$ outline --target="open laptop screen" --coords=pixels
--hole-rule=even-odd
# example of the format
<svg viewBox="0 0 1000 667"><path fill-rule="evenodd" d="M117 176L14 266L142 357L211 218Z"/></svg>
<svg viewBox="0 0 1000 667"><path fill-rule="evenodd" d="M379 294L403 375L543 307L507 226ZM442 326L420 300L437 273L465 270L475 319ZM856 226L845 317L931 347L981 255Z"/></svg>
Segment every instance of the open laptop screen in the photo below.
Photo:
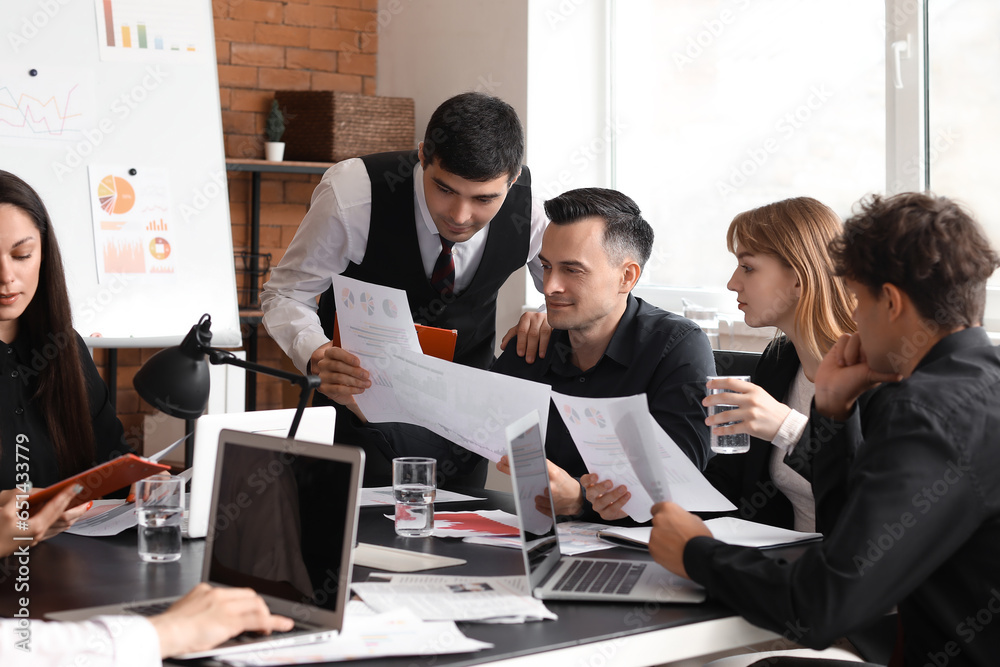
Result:
<svg viewBox="0 0 1000 667"><path fill-rule="evenodd" d="M343 568L350 568L349 555L354 531L352 487L358 477L351 460L330 460L330 446L305 446L294 449L274 449L235 443L227 439L225 430L220 443L220 461L216 479L217 495L206 558L211 558L207 579L214 584L251 587L271 602L275 599L285 601L295 608L317 607L334 612L343 612L339 607L346 596L339 594ZM279 443L291 441L268 438ZM307 454L311 449L317 456Z"/></svg>
<svg viewBox="0 0 1000 667"><path fill-rule="evenodd" d="M533 412L507 427L508 449L516 504L524 545L526 564L532 585L537 584L536 579L544 576L553 564L549 561L557 561L560 557L553 513L541 511L536 506L536 496L549 495L549 480L546 467L546 461L537 412Z"/></svg>

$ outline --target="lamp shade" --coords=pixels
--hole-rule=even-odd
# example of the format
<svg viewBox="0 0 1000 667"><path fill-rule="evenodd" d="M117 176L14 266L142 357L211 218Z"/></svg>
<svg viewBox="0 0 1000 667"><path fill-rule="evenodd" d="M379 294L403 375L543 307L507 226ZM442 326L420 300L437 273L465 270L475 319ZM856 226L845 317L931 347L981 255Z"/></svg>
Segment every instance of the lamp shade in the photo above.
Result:
<svg viewBox="0 0 1000 667"><path fill-rule="evenodd" d="M201 416L207 405L210 389L209 363L205 352L211 340L210 321L206 316L189 331L181 345L164 349L152 356L134 376L133 384L139 395L157 409L169 415L187 420L193 420Z"/></svg>

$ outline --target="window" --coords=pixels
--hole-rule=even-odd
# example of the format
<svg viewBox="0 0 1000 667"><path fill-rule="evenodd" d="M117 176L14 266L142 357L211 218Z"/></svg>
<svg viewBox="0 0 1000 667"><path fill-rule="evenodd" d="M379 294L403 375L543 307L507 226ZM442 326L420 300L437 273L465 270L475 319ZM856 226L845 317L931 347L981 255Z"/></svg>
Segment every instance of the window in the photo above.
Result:
<svg viewBox="0 0 1000 667"><path fill-rule="evenodd" d="M529 4L528 160L542 196L589 185L614 187L634 198L657 230L657 244L638 291L663 307L678 311L683 296L742 320L724 286L736 264L725 246L725 231L735 213L787 197L806 195L818 198L846 218L856 200L869 193L928 189L964 201L983 225L995 248L1000 248L1000 207L992 159L1000 150L1000 4L995 0L612 0L589 3L535 0ZM1000 271L989 282L985 326L1000 332ZM527 302L540 301L529 287Z"/></svg>
<svg viewBox="0 0 1000 667"><path fill-rule="evenodd" d="M1000 153L1000 62L1000 41L996 38L1000 27L1000 4L993 0L933 0L928 7L929 96L928 145L929 184L932 191L958 199L969 207L986 229L994 248L1000 248L1000 200L997 196L998 180L994 161ZM990 281L991 286L1000 287L1000 271Z"/></svg>
<svg viewBox="0 0 1000 667"><path fill-rule="evenodd" d="M632 0L614 3L612 92L616 118L614 186L634 198L658 232L657 248L644 273L645 284L723 288L736 263L725 247L725 232L735 213L781 199L804 195L816 197L844 216L861 194L885 190L885 110L884 7L870 0L823 2L730 0L726 2Z"/></svg>

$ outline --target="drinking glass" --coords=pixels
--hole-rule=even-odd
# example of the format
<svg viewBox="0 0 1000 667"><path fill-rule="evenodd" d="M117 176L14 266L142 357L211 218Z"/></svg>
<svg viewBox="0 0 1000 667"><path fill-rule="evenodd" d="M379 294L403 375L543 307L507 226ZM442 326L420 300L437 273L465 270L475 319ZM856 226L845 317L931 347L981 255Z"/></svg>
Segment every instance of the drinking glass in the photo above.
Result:
<svg viewBox="0 0 1000 667"><path fill-rule="evenodd" d="M436 460L432 458L416 457L403 457L393 459L393 490L395 502L395 531L397 535L405 537L427 537L432 534L434 525L434 501L436 493Z"/></svg>
<svg viewBox="0 0 1000 667"><path fill-rule="evenodd" d="M711 428L710 445L712 451L721 454L733 454L744 453L749 450L750 443L749 434L744 433L729 435L718 435L714 429L721 426L727 426L740 423L736 421L716 425ZM709 407L709 416L735 409L739 406L722 404ZM750 381L750 376L709 376L707 380L720 379L727 377L746 381ZM709 395L721 393L738 393L731 390L721 389L707 389Z"/></svg>
<svg viewBox="0 0 1000 667"><path fill-rule="evenodd" d="M181 558L181 528L184 503L184 479L173 476L156 476L141 480L137 483L136 494L136 508L138 520L138 552L141 559L146 562L156 563L177 561Z"/></svg>

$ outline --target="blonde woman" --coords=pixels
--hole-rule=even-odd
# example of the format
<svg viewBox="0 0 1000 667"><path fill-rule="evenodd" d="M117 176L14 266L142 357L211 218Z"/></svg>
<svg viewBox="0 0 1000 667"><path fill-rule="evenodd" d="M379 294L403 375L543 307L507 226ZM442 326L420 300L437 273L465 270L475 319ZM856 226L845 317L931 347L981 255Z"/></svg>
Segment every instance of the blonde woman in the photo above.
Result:
<svg viewBox="0 0 1000 667"><path fill-rule="evenodd" d="M735 294L749 327L776 327L782 333L765 350L749 382L732 379L711 380L708 387L729 389L739 393L706 397L702 404L734 404L740 407L705 420L719 434L750 433L751 449L746 454L714 456L704 472L710 481L738 507L741 518L810 532L816 529L815 504L810 483L784 460L806 430L815 374L823 355L842 334L855 331L851 315L854 303L841 278L835 278L826 246L841 232L842 222L830 208L812 198L801 197L769 204L737 215L727 231L727 244L739 263L727 286ZM581 479L590 502L606 521L625 517L622 507L631 497L626 488L588 474ZM719 360L717 373L725 375L724 358ZM741 423L721 428L718 424L737 420Z"/></svg>
<svg viewBox="0 0 1000 667"><path fill-rule="evenodd" d="M786 460L806 430L814 389L813 380L822 358L843 333L854 333L853 301L841 278L835 278L827 247L842 232L842 223L837 214L814 198L800 197L773 203L736 215L727 232L727 244L739 263L726 287L734 292L749 327L776 327L781 335L769 344L752 374L752 382L729 379L711 380L707 386L732 390L740 393L705 397L704 406L722 403L737 405L737 409L705 420L719 434L748 433L751 437L750 452L738 455L719 455L710 460L706 477L737 506L741 518L811 532L829 527L826 520L817 521L812 485L800 472L793 456ZM738 425L719 427L720 423L738 420Z"/></svg>

